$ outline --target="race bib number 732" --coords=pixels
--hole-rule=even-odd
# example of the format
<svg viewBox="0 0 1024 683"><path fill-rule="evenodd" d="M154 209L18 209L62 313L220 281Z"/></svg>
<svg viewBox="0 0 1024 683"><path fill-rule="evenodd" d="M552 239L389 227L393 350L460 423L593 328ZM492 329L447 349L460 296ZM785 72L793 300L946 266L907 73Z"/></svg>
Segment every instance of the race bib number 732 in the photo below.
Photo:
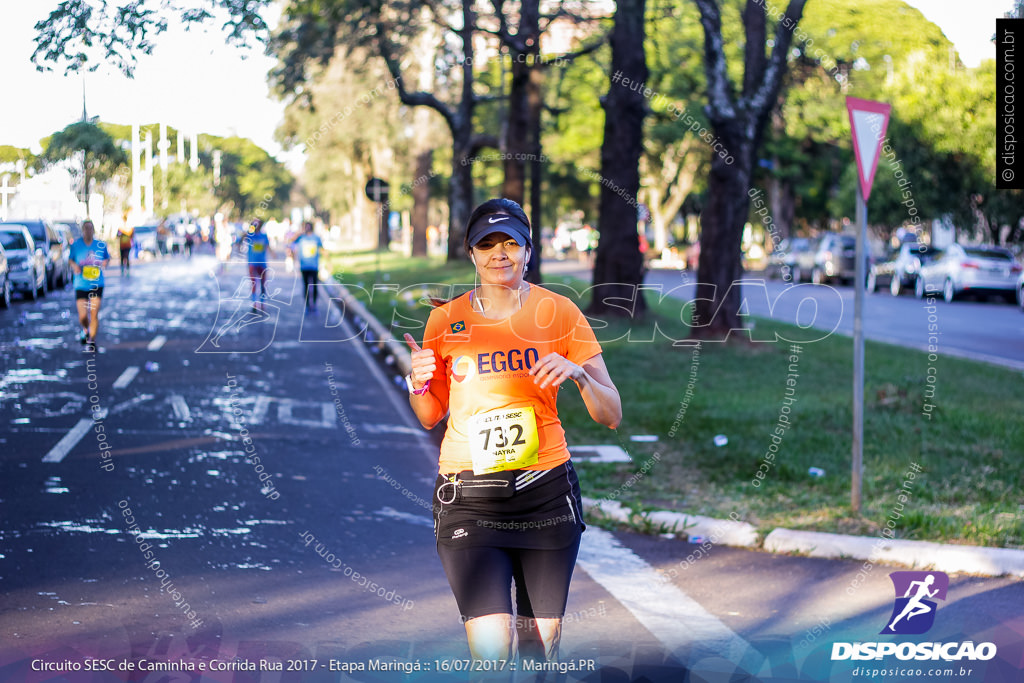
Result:
<svg viewBox="0 0 1024 683"><path fill-rule="evenodd" d="M472 416L469 420L469 436L474 474L478 475L513 469L520 469L537 463L539 459L539 439L534 408L528 406L508 409L500 409L489 411Z"/></svg>

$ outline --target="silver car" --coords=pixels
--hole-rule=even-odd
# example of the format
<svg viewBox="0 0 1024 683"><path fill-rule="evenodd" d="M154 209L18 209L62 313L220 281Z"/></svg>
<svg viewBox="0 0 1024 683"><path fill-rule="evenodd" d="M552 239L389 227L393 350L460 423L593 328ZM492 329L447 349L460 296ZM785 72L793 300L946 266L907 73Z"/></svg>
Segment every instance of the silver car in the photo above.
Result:
<svg viewBox="0 0 1024 683"><path fill-rule="evenodd" d="M47 257L42 248L38 249L27 227L19 225L0 226L0 241L6 253L8 263L10 283L13 288L24 291L33 299L46 294L48 281L46 269Z"/></svg>
<svg viewBox="0 0 1024 683"><path fill-rule="evenodd" d="M2 241L0 241L0 280L2 280L2 285L0 285L0 308L6 309L10 306L12 285L11 284L9 267L6 252L2 245Z"/></svg>
<svg viewBox="0 0 1024 683"><path fill-rule="evenodd" d="M942 255L934 261L922 266L915 287L915 293L920 299L928 292L941 292L944 300L950 302L964 295L998 295L1011 302L1016 299L1016 283L1022 271L1021 265L1016 262L1011 252L1003 248L986 246L966 247L956 243L946 248Z"/></svg>

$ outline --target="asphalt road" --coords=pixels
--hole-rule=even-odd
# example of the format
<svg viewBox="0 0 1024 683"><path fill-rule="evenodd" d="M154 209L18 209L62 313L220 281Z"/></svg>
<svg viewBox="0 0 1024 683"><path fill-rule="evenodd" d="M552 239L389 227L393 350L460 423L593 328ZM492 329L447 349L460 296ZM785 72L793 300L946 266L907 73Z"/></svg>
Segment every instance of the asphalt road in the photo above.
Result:
<svg viewBox="0 0 1024 683"><path fill-rule="evenodd" d="M279 268L265 316L251 313L241 263L218 275L211 256L140 264L125 281L110 269L97 355L83 353L75 337L71 291L56 292L40 302L19 301L0 315L0 579L2 583L0 681L88 680L321 681L463 680L468 649L453 599L434 549L428 503L436 467L436 437L415 425L389 362L359 335L360 321L338 312L305 317L295 277ZM878 641L895 598L887 567L715 547L695 558L695 544L591 528L586 533L567 608L561 659L594 671L569 672L568 681L854 681L859 664L907 668L905 662L829 661L834 642ZM987 662L941 664L957 671L927 680L1019 681L1024 659L1024 584L1018 581L954 576L931 632L903 640L994 642L999 655ZM343 671L348 666L372 668L388 663L421 671ZM57 671L72 666L112 667L115 672ZM563 680L519 670L515 680ZM904 671L878 680L923 680Z"/></svg>

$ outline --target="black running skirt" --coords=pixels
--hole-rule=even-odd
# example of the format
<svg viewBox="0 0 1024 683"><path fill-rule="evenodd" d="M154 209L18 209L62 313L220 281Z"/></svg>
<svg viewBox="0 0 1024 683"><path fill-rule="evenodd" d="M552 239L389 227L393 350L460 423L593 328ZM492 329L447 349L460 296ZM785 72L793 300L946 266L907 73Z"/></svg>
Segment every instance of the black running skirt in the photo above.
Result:
<svg viewBox="0 0 1024 683"><path fill-rule="evenodd" d="M549 470L515 470L489 475L474 476L470 470L455 475L463 484L452 483L449 476L439 475L435 483L433 506L435 536L438 544L455 548L473 546L542 549L560 549L576 543L585 527L582 517L582 504L578 478L569 460Z"/></svg>

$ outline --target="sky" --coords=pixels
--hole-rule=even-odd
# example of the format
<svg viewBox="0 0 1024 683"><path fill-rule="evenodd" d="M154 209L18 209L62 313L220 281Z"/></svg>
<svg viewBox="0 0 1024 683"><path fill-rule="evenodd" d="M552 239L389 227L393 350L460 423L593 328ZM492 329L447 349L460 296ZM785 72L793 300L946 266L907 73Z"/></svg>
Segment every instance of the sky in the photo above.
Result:
<svg viewBox="0 0 1024 683"><path fill-rule="evenodd" d="M284 153L272 136L283 116L284 104L270 95L265 76L275 63L259 47L246 50L227 45L219 29L172 30L159 37L153 56L140 58L134 79L128 79L107 66L85 76L37 72L30 59L33 49L34 25L58 5L58 0L0 0L0 144L38 148L39 140L81 118L83 80L86 88L88 114L109 122L123 124L165 122L171 127L224 136L233 135L248 137L296 171L301 170L302 152ZM971 0L965 12L963 0L909 0L954 43L964 64L972 67L996 54L991 40L996 19L1012 8L1014 0Z"/></svg>

